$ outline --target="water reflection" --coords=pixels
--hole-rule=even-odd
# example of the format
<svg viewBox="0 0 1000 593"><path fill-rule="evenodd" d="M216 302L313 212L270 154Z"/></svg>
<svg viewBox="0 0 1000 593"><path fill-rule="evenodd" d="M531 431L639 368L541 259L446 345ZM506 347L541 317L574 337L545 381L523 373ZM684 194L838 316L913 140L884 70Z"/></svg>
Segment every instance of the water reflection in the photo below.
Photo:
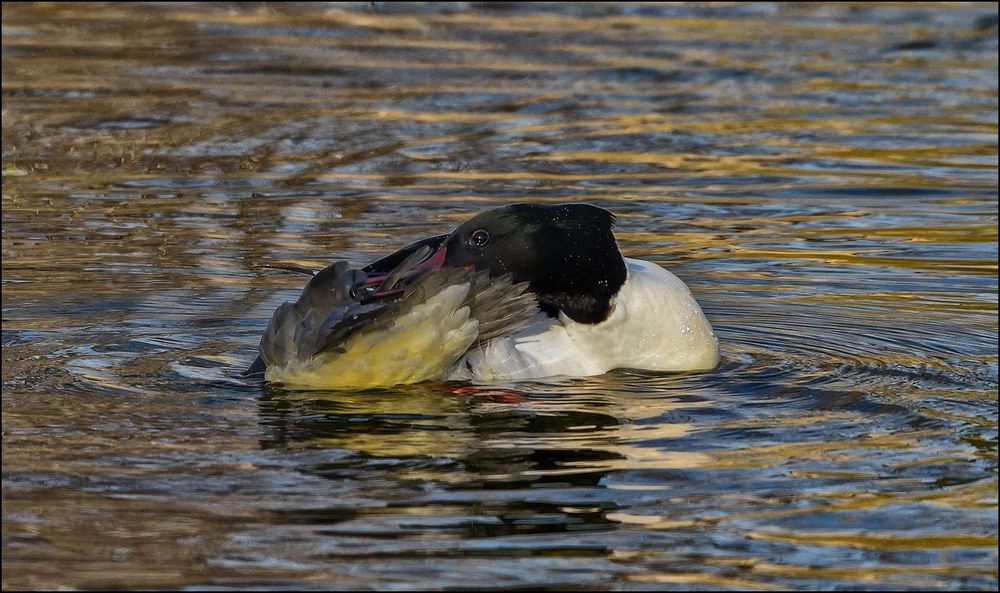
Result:
<svg viewBox="0 0 1000 593"><path fill-rule="evenodd" d="M593 389L582 393L571 388L548 386L542 396L520 389L483 388L456 384L441 384L389 390L371 390L360 393L290 394L275 391L261 398L261 423L269 428L270 437L261 442L264 448L339 448L371 460L440 464L447 461L449 475L458 465L462 468L458 484L446 475L434 478L463 487L526 487L551 481L580 485L598 485L603 474L621 465L638 466L650 456L634 444L639 434L644 439L683 435L689 427L676 423L637 429L628 417L643 414L633 395ZM659 451L655 462L660 468L698 463L700 456ZM660 412L682 405L660 399L652 410Z"/></svg>
<svg viewBox="0 0 1000 593"><path fill-rule="evenodd" d="M260 445L265 449L339 451L337 460L297 466L298 471L336 481L376 481L390 467L394 476L393 488L414 487L423 492L422 498L398 500L378 510L379 518L344 512L339 508L282 511L282 520L322 527L324 534L344 535L374 522L391 521L386 536L446 529L452 537L484 538L570 531L615 529L621 523L611 515L621 506L613 497L587 495L588 489L601 488L612 471L624 467L657 469L695 467L709 459L704 454L649 447L658 438L678 438L692 427L678 422L637 425L630 418L669 408L683 408L683 404L669 401L645 408L624 392L615 393L614 383L588 385L572 382L565 385L546 385L544 390L483 388L457 384L420 386L355 393L295 394L273 391L260 399L260 421L268 430ZM545 498L527 503L515 494Z"/></svg>

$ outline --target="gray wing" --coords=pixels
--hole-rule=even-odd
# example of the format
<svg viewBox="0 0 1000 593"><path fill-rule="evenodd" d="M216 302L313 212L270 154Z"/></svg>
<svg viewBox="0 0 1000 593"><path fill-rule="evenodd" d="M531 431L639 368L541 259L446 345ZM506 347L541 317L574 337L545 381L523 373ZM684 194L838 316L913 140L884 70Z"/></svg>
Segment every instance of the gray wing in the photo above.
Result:
<svg viewBox="0 0 1000 593"><path fill-rule="evenodd" d="M265 366L282 365L292 361L307 359L316 353L332 328L346 318L356 324L362 314L370 313L378 305L363 305L353 298L352 289L367 277L362 271L350 269L347 262L341 261L328 266L314 275L304 288L296 303L286 302L278 307L268 324L260 343L260 358Z"/></svg>
<svg viewBox="0 0 1000 593"><path fill-rule="evenodd" d="M514 284L510 275L505 275L491 280L486 273L478 273L470 294L470 315L479 321L479 335L476 342L480 345L495 339L516 333L525 327L539 311L537 297L532 293L527 291L529 282Z"/></svg>
<svg viewBox="0 0 1000 593"><path fill-rule="evenodd" d="M348 339L359 332L373 332L392 324L396 318L451 285L468 282L472 285L464 304L470 308L470 316L479 321L478 344L514 333L526 326L538 311L537 299L527 291L528 283L514 284L508 276L490 280L488 273L465 269L448 268L421 275L402 287L406 273L427 254L418 249L387 275L375 292L381 296L374 298L355 294L354 288L369 278L363 271L350 269L347 262L340 261L316 273L307 284L296 302L284 302L275 312L268 324L260 343L260 354L245 374L261 377L268 366L304 361L319 353L341 350Z"/></svg>
<svg viewBox="0 0 1000 593"><path fill-rule="evenodd" d="M469 294L462 305L470 307L470 316L479 322L477 343L484 343L490 340L515 333L527 325L539 310L535 295L527 291L528 283L513 284L509 275L491 280L487 273L464 269L448 268L424 275L403 289L401 295L391 302L381 302L377 307L362 311L350 308L342 318L330 319L335 323L316 352L338 350L349 337L357 333L376 331L392 323L394 319L453 285L471 283ZM396 288L391 273L379 290Z"/></svg>
<svg viewBox="0 0 1000 593"><path fill-rule="evenodd" d="M268 324L260 343L258 357L245 374L259 376L271 365L281 366L290 362L307 360L317 353L336 348L358 329L375 326L378 319L391 319L391 311L396 308L398 299L391 296L373 300L355 294L355 288L370 277L365 272L349 268L348 262L339 261L314 274L295 303L286 302L278 307ZM429 248L422 246L408 255L382 281L376 292L391 292L406 273L429 253ZM271 266L296 271L312 272L304 268L285 266Z"/></svg>

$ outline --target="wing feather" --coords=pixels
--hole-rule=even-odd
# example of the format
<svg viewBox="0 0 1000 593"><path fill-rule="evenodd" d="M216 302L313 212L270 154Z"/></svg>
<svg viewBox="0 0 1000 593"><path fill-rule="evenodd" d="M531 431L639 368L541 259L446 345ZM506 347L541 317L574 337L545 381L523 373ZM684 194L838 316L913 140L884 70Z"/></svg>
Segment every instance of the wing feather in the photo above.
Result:
<svg viewBox="0 0 1000 593"><path fill-rule="evenodd" d="M301 388L368 387L442 378L474 343L482 344L523 330L538 311L538 302L525 283L514 284L509 276L491 279L487 273L467 268L446 268L407 280L406 272L425 258L429 249L421 246L388 273L376 292L386 296L359 298L353 289L369 277L362 270L353 270L342 260L314 274L295 303L285 302L274 313L261 340L260 355L267 380Z"/></svg>

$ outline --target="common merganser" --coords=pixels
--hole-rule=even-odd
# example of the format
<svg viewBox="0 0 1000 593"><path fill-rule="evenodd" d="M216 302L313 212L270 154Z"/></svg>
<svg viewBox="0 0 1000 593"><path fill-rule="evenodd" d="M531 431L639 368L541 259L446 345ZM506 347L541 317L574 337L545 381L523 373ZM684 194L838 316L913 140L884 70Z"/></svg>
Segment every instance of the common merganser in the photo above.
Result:
<svg viewBox="0 0 1000 593"><path fill-rule="evenodd" d="M719 362L718 343L711 326L687 287L679 278L654 263L622 257L613 234L614 214L589 204L515 204L483 212L458 227L453 233L423 239L357 271L340 261L314 274L295 303L284 303L276 310L260 342L260 355L248 371L290 389L366 388L433 380L457 380L485 383L597 375L619 367L658 371L712 370Z"/></svg>

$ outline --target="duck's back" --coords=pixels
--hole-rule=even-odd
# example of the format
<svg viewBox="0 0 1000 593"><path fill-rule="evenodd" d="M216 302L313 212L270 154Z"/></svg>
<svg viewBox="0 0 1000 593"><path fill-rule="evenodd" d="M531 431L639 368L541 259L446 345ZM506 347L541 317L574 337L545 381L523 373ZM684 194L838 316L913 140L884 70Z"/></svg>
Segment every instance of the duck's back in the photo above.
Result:
<svg viewBox="0 0 1000 593"><path fill-rule="evenodd" d="M627 280L615 298L612 312L605 321L595 324L578 323L561 313L557 319L539 314L528 327L515 335L472 348L451 370L448 378L485 382L532 379L555 376L584 376L602 374L616 368L633 368L658 371L682 371L707 370L715 367L719 361L718 344L708 320L684 283L673 274L653 263L626 258L628 273Z"/></svg>

